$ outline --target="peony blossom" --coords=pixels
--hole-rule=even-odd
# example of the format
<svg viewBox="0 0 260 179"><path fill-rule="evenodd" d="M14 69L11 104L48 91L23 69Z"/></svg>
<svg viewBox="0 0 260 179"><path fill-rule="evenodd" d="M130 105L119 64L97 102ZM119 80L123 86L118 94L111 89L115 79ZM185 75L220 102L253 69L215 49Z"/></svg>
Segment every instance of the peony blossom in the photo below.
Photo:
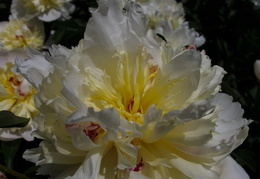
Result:
<svg viewBox="0 0 260 179"><path fill-rule="evenodd" d="M197 33L194 29L190 29L187 22L185 22L184 15L185 15L182 3L178 3L174 0L135 0L140 4L142 9L144 13L148 19L148 24L151 28L155 30L156 33L163 35L172 46L174 48L178 47L178 45L186 45L193 44L198 47L205 43L205 38Z"/></svg>
<svg viewBox="0 0 260 179"><path fill-rule="evenodd" d="M85 178L97 179L108 178L150 179L181 178L217 178L228 179L238 175L242 178L248 178L246 172L228 155L244 141L248 133L248 121L242 117L243 113L240 104L232 102L232 97L225 94L219 93L222 79L225 72L221 67L212 66L209 58L204 51L200 52L193 46L180 46L176 48L157 37L155 33L146 26L146 20L139 6L132 2L128 2L123 12L115 0L111 1L100 0L98 9L93 12L85 31L84 37L75 48L70 49L60 46L52 46L49 50L49 56L27 47L27 54L29 58L25 61L21 59L16 60L17 70L36 88L35 103L41 114L36 120L38 127L34 134L43 140L38 148L27 150L24 154L24 158L40 166L38 173L56 178L78 179Z"/></svg>
<svg viewBox="0 0 260 179"><path fill-rule="evenodd" d="M2 63L0 69L0 110L8 110L12 112L16 115L22 117L29 118L33 118L38 112L34 105L33 96L35 89L30 85L26 79L24 79L20 74L12 72L12 67L15 65L11 62L17 57L14 57L18 55L21 57L25 58L26 56L24 52L16 50L9 53L7 52L1 52L0 61ZM33 125L32 119L24 128L0 128L0 140L12 140L20 138L23 138L29 141L33 140L34 138L31 134L31 132L36 129Z"/></svg>
<svg viewBox="0 0 260 179"><path fill-rule="evenodd" d="M39 50L42 46L44 41L44 34L43 27L42 23L36 20L30 21L26 21L23 19L13 18L8 22L1 22L0 25L0 50L4 50L9 51L16 49L23 49L27 46L34 48Z"/></svg>
<svg viewBox="0 0 260 179"><path fill-rule="evenodd" d="M254 72L258 80L260 81L260 60L256 60L254 64Z"/></svg>
<svg viewBox="0 0 260 179"><path fill-rule="evenodd" d="M74 12L75 6L69 2L71 2L71 0L13 0L12 3L11 8L11 12L14 17L23 18L27 20L30 20L36 17L41 20L47 22L53 21L59 19L69 19L70 17L70 13Z"/></svg>

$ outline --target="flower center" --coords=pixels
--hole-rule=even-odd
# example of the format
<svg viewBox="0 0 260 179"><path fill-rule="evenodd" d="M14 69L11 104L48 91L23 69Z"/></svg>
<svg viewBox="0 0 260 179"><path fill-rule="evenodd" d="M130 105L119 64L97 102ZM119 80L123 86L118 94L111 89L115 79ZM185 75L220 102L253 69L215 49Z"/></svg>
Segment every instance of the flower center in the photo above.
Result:
<svg viewBox="0 0 260 179"><path fill-rule="evenodd" d="M92 106L98 110L105 108L114 107L122 117L130 121L136 122L141 124L143 121L144 114L150 105L157 103L154 99L158 100L156 97L154 98L154 93L158 93L159 88L154 88L154 84L158 71L158 66L154 59L146 52L144 48L140 48L139 53L136 58L136 60L128 60L128 54L124 51L118 51L114 57L118 64L115 74L110 74L116 78L114 79L104 72L99 77L93 75L97 72L93 72L91 68L87 74L86 81L87 79L88 89L92 90L92 95L88 98L88 102Z"/></svg>
<svg viewBox="0 0 260 179"><path fill-rule="evenodd" d="M20 86L22 82L18 80L15 76L11 77L10 77L8 81L10 82L12 87L13 87L14 90L18 90L17 91L19 95L24 97L26 94L22 91L21 86Z"/></svg>
<svg viewBox="0 0 260 179"><path fill-rule="evenodd" d="M1 100L3 106L0 106L3 109L9 110L19 116L28 117L30 117L31 114L36 112L36 111L33 100L33 95L36 91L29 83L28 81L23 78L20 74L13 73L10 68L14 67L12 63L8 62L1 68L0 69L0 86L4 87L5 88L1 90L0 96Z"/></svg>
<svg viewBox="0 0 260 179"><path fill-rule="evenodd" d="M116 68L112 70L102 67L98 68L94 66L86 68L84 74L84 85L87 89L89 94L88 98L83 99L87 106L92 106L96 112L104 108L115 108L121 117L131 122L135 122L139 124L142 124L144 120L144 115L149 107L153 105L158 109L163 109L163 114L164 114L174 109L179 107L179 101L181 95L186 95L188 89L181 88L186 81L186 76L173 78L170 77L160 69L156 61L146 50L143 46L140 46L136 56L132 56L125 51L117 51L111 60L114 64L109 68ZM162 57L163 62L167 64L168 59L165 53Z"/></svg>
<svg viewBox="0 0 260 179"><path fill-rule="evenodd" d="M98 136L99 132L98 129L100 129L100 125L98 124L94 124L96 123L91 122L91 124L84 129L85 134L88 136L89 136L89 137L93 142L94 140L94 138Z"/></svg>
<svg viewBox="0 0 260 179"><path fill-rule="evenodd" d="M104 133L105 135L105 131L101 128L99 124L92 122L83 122L79 123L71 124L66 124L66 127L68 130L75 129L79 130L84 132L86 136L88 136L92 141L93 142L95 143L97 140L97 138L101 137Z"/></svg>
<svg viewBox="0 0 260 179"><path fill-rule="evenodd" d="M38 27L33 27L33 30L29 29L28 24L24 21L20 19L11 19L9 23L5 24L3 29L0 33L1 46L7 50L11 50L17 48L24 48L25 46L29 46L33 48L39 49L42 46L44 38L40 31L36 28Z"/></svg>

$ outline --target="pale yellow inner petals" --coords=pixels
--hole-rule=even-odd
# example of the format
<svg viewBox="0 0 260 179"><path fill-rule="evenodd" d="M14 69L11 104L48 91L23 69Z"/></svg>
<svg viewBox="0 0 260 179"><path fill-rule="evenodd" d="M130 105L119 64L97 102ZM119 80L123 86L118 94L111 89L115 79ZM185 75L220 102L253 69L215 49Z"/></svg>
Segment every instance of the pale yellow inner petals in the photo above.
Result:
<svg viewBox="0 0 260 179"><path fill-rule="evenodd" d="M21 19L12 19L11 21L4 26L3 31L0 32L0 38L3 48L10 50L17 48L24 48L27 46L29 46L33 48L40 49L42 45L44 40L44 36L40 30L41 29L37 29L37 27L33 27L33 29L29 29L29 28L25 21Z"/></svg>
<svg viewBox="0 0 260 179"><path fill-rule="evenodd" d="M5 104L5 106L0 106L2 109L13 111L16 107L21 105L23 103L28 109L29 110L27 115L29 115L29 111L31 110L33 111L35 107L33 106L32 105L32 98L33 94L37 91L19 74L14 74L11 70L11 69L13 65L12 63L8 63L2 68L0 68L0 85L3 86L5 91L1 91L0 100L0 104L3 104L8 102L10 104ZM9 106L8 109L6 109L6 106Z"/></svg>
<svg viewBox="0 0 260 179"><path fill-rule="evenodd" d="M103 73L101 78L94 77L95 72L88 72L87 76L89 89L91 89L93 95L88 98L89 103L95 108L99 110L103 108L114 107L118 111L121 116L129 121L136 122L142 125L145 112L153 104L160 108L163 107L161 101L165 99L165 94L167 94L169 90L175 83L174 81L170 80L163 75L156 62L146 51L143 47L141 47L135 60L129 59L127 52L123 51L118 51L115 55L113 60L118 61L118 65L115 71L117 79L112 81L107 74ZM167 110L163 112L166 112L170 109L164 108Z"/></svg>

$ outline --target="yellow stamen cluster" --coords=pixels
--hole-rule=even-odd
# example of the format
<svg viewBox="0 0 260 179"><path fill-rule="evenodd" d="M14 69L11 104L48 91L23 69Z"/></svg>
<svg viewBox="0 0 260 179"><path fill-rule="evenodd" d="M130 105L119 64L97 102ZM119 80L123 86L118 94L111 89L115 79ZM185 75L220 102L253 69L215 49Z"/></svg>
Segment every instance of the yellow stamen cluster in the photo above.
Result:
<svg viewBox="0 0 260 179"><path fill-rule="evenodd" d="M44 35L42 31L37 26L29 27L26 21L25 21L21 19L12 19L6 24L5 24L2 31L0 31L0 37L2 49L3 48L7 50L10 50L18 48L24 48L27 46L29 46L36 49L40 49L43 44L44 40Z"/></svg>
<svg viewBox="0 0 260 179"><path fill-rule="evenodd" d="M2 110L9 110L17 115L24 114L23 117L30 117L30 113L35 111L37 109L35 109L32 96L36 91L28 82L24 81L25 79L19 74L14 74L11 70L11 69L13 65L12 63L8 63L2 68L0 68L0 85L1 89L0 94L0 106Z"/></svg>
<svg viewBox="0 0 260 179"><path fill-rule="evenodd" d="M46 11L50 9L53 9L63 6L63 4L67 1L65 0L22 0L25 6L28 10L34 10L41 13Z"/></svg>
<svg viewBox="0 0 260 179"><path fill-rule="evenodd" d="M117 80L111 82L109 77L106 73L101 77L104 79L99 79L95 78L93 73L89 72L86 79L91 80L87 82L89 88L94 93L88 98L88 102L92 106L98 110L105 108L114 107L118 111L121 116L129 121L136 122L142 125L145 112L152 104L158 105L157 107L161 108L160 100L163 100L165 93L167 93L170 86L175 84L171 81L160 79L162 75L161 71L158 68L158 66L154 59L148 54L144 48L140 48L140 49L135 61L130 61L128 57L128 53L124 51L118 51L114 57L118 64L116 71Z"/></svg>

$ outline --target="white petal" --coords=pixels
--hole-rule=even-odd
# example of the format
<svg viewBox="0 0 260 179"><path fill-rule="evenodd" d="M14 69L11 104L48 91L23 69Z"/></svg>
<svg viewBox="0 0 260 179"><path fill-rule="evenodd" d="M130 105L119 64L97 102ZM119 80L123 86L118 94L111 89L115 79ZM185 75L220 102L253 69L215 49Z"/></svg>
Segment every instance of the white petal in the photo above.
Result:
<svg viewBox="0 0 260 179"><path fill-rule="evenodd" d="M44 78L48 76L49 74L53 72L54 69L52 65L47 61L46 61L44 55L39 52L28 47L26 50L27 51L27 55L31 58L27 60L22 59L18 57L16 60L17 70L36 88L38 88Z"/></svg>
<svg viewBox="0 0 260 179"><path fill-rule="evenodd" d="M220 179L249 179L249 177L245 170L235 161L232 157L228 156L219 163L217 167L221 168L220 169L220 173L221 173Z"/></svg>
<svg viewBox="0 0 260 179"><path fill-rule="evenodd" d="M45 12L38 16L39 19L46 22L50 22L60 18L61 16L61 12L56 10L57 9L52 9L48 10L47 12Z"/></svg>
<svg viewBox="0 0 260 179"><path fill-rule="evenodd" d="M89 151L83 163L79 168L74 175L70 177L66 177L66 179L73 179L90 178L96 179L98 178L102 157L103 154L108 146L104 146L97 148L90 151Z"/></svg>

